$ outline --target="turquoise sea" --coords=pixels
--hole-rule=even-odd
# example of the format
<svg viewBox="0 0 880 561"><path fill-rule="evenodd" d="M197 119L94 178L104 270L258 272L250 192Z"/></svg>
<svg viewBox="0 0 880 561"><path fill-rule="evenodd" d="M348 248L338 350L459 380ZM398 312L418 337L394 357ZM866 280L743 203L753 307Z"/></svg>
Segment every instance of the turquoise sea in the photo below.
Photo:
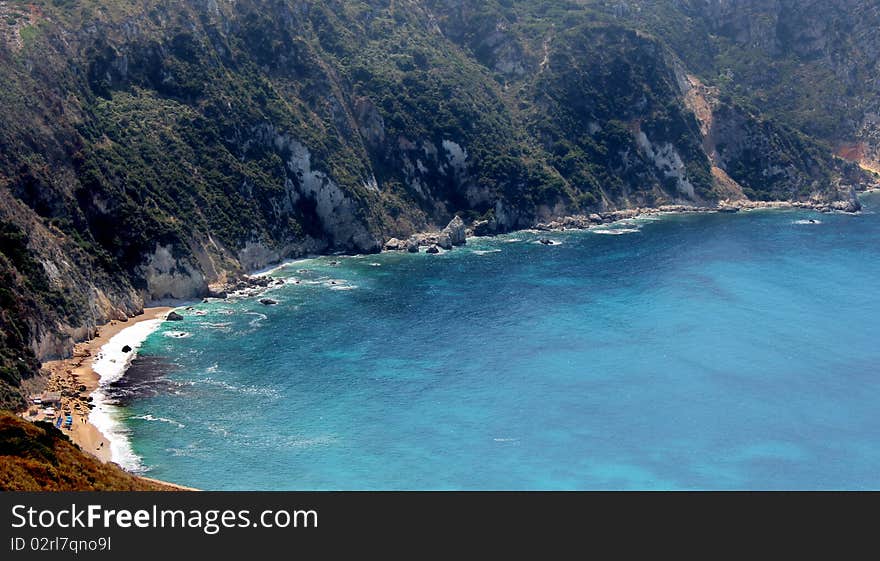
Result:
<svg viewBox="0 0 880 561"><path fill-rule="evenodd" d="M280 304L266 307L255 298L195 305L182 323L166 322L145 341L133 366L112 391L138 466L153 477L211 490L446 489L880 489L880 289L880 195L867 195L861 215L820 214L809 211L755 211L736 214L670 215L594 231L550 234L560 245L544 246L535 241L546 234L524 232L469 241L467 247L437 256L398 254L326 257L297 262L273 273L289 281L266 294Z"/></svg>

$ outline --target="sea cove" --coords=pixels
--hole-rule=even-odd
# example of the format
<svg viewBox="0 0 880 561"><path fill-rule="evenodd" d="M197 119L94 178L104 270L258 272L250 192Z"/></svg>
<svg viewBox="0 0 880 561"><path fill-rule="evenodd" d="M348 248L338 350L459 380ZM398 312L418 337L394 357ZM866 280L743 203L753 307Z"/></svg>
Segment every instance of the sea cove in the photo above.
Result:
<svg viewBox="0 0 880 561"><path fill-rule="evenodd" d="M213 301L181 311L183 322L165 322L145 340L132 367L104 393L114 406L114 435L131 453L114 459L157 478L203 489L871 489L880 488L878 345L876 341L880 296L868 289L880 275L880 196L865 195L861 215L825 214L804 210L657 216L587 231L540 233L519 232L491 238L471 238L465 247L437 255L395 253L324 257L296 262L271 273L287 282L259 297ZM560 243L550 246L537 242L544 236ZM278 305L261 305L260 297L275 299Z"/></svg>

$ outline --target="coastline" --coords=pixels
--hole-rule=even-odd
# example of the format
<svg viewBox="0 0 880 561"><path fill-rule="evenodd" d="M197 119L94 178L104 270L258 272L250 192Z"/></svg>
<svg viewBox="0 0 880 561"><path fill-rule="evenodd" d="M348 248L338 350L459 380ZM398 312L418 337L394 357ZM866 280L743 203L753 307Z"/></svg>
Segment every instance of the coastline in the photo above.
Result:
<svg viewBox="0 0 880 561"><path fill-rule="evenodd" d="M126 335L127 330L150 321L161 321L174 307L163 306L146 308L141 314L125 321L112 321L98 328L98 333L94 338L77 344L70 358L44 362L43 371L49 375L46 391L60 392L62 396L60 411L70 411L73 423L70 429L63 429L64 433L82 450L105 463L112 461L113 442L102 430L100 421L101 413L96 413L102 407L100 390L102 375L95 369L97 358L102 355L102 351L113 339L114 345L127 344L135 348L143 341L134 339L134 334ZM177 490L193 490L176 484L145 478L156 484ZM118 367L119 376L123 375L128 365L127 361ZM40 420L42 416L25 415L27 420ZM116 358L109 358L109 362L115 362ZM32 406L28 412L38 409ZM103 353L108 353L111 349L105 349Z"/></svg>
<svg viewBox="0 0 880 561"><path fill-rule="evenodd" d="M71 358L46 362L42 369L50 375L47 390L63 393L61 411L70 411L74 421L72 428L63 430L81 449L105 463L113 461L114 440L116 444L117 460L120 440L126 447L125 439L114 439L112 434L106 434L113 422L104 411L101 418L102 397L100 390L102 375L98 359L103 354L114 353L109 362L114 364L109 375L109 382L125 375L130 357L135 355L138 347L152 330L145 326L124 336L127 330L149 321L161 321L176 306L158 306L144 309L143 313L126 321L112 321L100 327L95 338L76 345ZM666 214L727 213L763 209L800 209L824 212L854 212L854 210L830 209L825 204L819 205L807 202L774 201L768 202L742 201L724 201L717 206L705 207L682 205L669 205L618 210L598 214L567 216L545 223L539 223L521 231L544 231L585 230L646 216ZM316 256L304 256L270 265L245 276L248 296L256 296L272 285L272 274L280 269ZM422 251L433 243L432 237L442 232L423 232L414 235ZM143 477L150 482L176 490L192 491L196 489ZM242 281L226 284L230 292L242 289ZM492 237L498 233L478 234L468 227L467 236ZM126 355L121 353L122 345L131 345L135 352ZM386 249L382 252L399 252L404 249ZM104 349L113 339L113 348ZM872 189L861 193L870 193L876 191ZM27 416L32 421L39 417ZM90 402L95 409L87 407Z"/></svg>
<svg viewBox="0 0 880 561"><path fill-rule="evenodd" d="M837 225L857 224L866 221L867 215L873 213L876 208L874 198L869 206L867 197L865 217L852 216L839 213L819 216L810 210L777 210L772 208L753 212L746 212L739 216L724 216L720 214L708 213L706 215L678 216L671 213L667 216L656 216L653 221L638 225L644 227L645 235L619 238L606 238L596 237L587 231L573 232L569 235L558 235L544 234L549 238L560 240L563 245L559 250L553 249L545 251L535 244L538 234L506 235L496 238L480 238L481 241L474 240L474 247L470 247L472 241L468 240L469 247L460 252L452 251L447 258L432 262L433 256L423 254L410 257L405 255L384 255L382 259L376 258L381 264L379 269L368 268L375 257L366 254L363 259L348 259L330 255L323 255L318 262L304 264L300 268L294 263L289 271L281 272L279 276L285 278L291 285L294 279L308 280L317 277L326 278L330 277L344 279L363 288L364 292L372 290L378 294L388 286L387 282L373 284L368 282L359 283L362 274L367 279L396 279L403 286L411 284L402 276L414 271L416 279L420 279L425 266L433 273L434 278L443 278L445 282L450 269L456 270L468 269L469 266L457 266L456 263L478 264L474 269L479 272L500 271L507 275L507 268L498 268L495 264L506 263L515 264L519 262L523 264L523 270L528 270L530 263L536 262L541 263L543 259L542 255L571 255L572 251L579 251L576 247L582 239L586 241L583 256L588 259L591 253L602 257L602 253L592 250L595 240L598 248L613 248L615 259L617 249L633 245L637 246L632 254L628 249L626 255L631 255L637 259L642 256L648 257L652 254L661 255L655 260L647 259L638 264L637 274L655 269L640 269L647 263L656 263L664 266L664 280L669 283L661 285L662 290L658 294L666 294L666 286L681 286L677 279L681 278L680 271L690 271L690 263L680 261L681 252L676 251L664 252L644 251L644 248L668 248L669 240L664 241L663 234L681 232L691 235L707 231L714 232L739 231L745 236L742 240L754 239L754 232L758 231L762 232L761 240L772 240L763 247L772 248L776 246L774 237L765 237L766 234L778 233L780 239L796 240L815 239L827 236L833 232ZM189 421L171 414L182 407L194 407L194 403L204 404L208 411L215 409L221 401L214 402L214 396L206 392L203 399L197 400L182 398L177 404L169 400L162 404L163 410L157 411L151 408L141 409L138 413L149 411L158 418L162 416L187 423L187 433L181 432L183 442L172 436L174 429L169 425L156 423L155 427L165 427L155 429L155 441L151 443L152 453L146 454L144 462L165 466L166 461L169 473L194 474L186 477L180 476L181 480L189 481L198 486L202 486L207 489L212 487L214 480L207 478L203 481L200 477L205 464L218 466L219 471L226 466L223 453L236 453L244 441L255 443L253 453L265 454L271 458L272 462L249 464L253 465L285 465L281 456L282 442L301 442L295 431L284 433L265 439L266 429L261 423L250 426L248 430L228 430L233 435L215 432L217 425L212 423L217 419L211 415L203 415L201 411L193 411ZM222 360L217 360L216 356L211 356L204 361L200 359L192 363L182 360L181 365L184 372L202 372L216 362L222 364L221 369L230 374L235 373L235 378L227 381L234 381L239 390L248 384L261 389L271 388L275 378L262 373L272 371L265 363L255 364L246 362L242 365L235 362L231 364ZM339 299L330 292L317 287L304 289L303 301L317 302L324 299L338 300L337 304L332 304L327 308L320 307L313 317L320 319L327 317L335 317L335 314L323 314L324 310L339 310L346 305L346 300ZM168 449L183 450L182 446L196 440L197 431L215 429L204 433L209 440L201 441L216 443L214 448L219 453L215 458L207 454L202 455L206 447L191 455L175 454L173 458L163 451ZM232 411L236 411L243 416L248 415L248 411L260 410L253 406L260 403L266 404L275 400L256 399L252 402L238 401L242 398L232 395L225 397L236 404L231 407L224 408L223 413L224 427L236 426ZM276 324L255 335L250 333L244 337L255 340L259 337L275 337L270 333L290 333L295 330L290 329L291 324L280 325ZM622 298L618 301L614 297L603 299L611 303L602 310L619 312L630 308L627 301ZM246 478L245 486L253 487L275 480L275 476L268 475L265 479L256 475L261 471L257 470ZM720 279L730 271L739 268L735 267L731 269L721 268L715 269L712 277L691 277L694 284L690 288L697 288L703 278ZM255 300L233 305L234 310L224 310L238 315L247 309L262 309ZM226 469L231 474L226 484L233 484L237 487L242 486L242 479L233 475L238 471L245 472L249 466L235 466L239 469ZM824 225L816 228L795 226L797 219L819 218ZM474 251L500 248L499 255L488 256L485 260L470 256ZM171 361L185 353L180 348L172 348L159 353ZM283 306L289 303L295 303L287 289L282 289L276 296ZM217 313L217 309L224 306L223 302L213 298L209 305L202 308L210 314ZM291 359L299 355L284 355L276 358L282 359L278 364L307 364L311 367L315 363L302 363ZM617 294L615 286L617 278L627 279L627 277L615 277L606 282L602 282L613 297ZM309 442L308 447L319 448L313 452L316 457L328 456L332 458L333 453L324 454L320 449L327 444L321 443L316 446ZM701 261L704 247L725 248L724 244L706 246L697 246L699 251L693 253L695 259ZM629 334L630 324L613 321L612 328L616 326L620 327L620 332ZM273 415L268 408L260 416L270 419L287 418L277 415L277 410L273 410ZM713 293L718 296L716 302L722 307L728 295L721 291ZM510 434L506 432L495 435L501 440L521 437L521 434ZM312 339L320 342L321 347L329 347L328 342L334 339L322 336ZM558 334L564 336L568 336L567 324L555 323L561 327ZM247 320L234 324L232 332L244 331L238 328L246 325ZM650 280L642 284L642 278L632 287L639 289L649 286ZM518 254L521 248L529 252L530 259L523 259ZM275 308L277 319L287 315L283 308ZM593 305L592 302L601 299L592 297L582 299L585 305ZM320 424L320 434L305 434L301 436L324 436L325 426ZM736 254L718 253L714 255L730 256L735 263L738 259ZM734 293L735 298L743 297L745 303L748 292ZM671 222L674 226L669 228L655 226L662 223ZM670 330L678 328L675 320L667 324ZM199 348L209 355L213 349L209 346ZM247 378L238 378L238 374L243 372L252 374ZM335 273L332 260L341 260ZM554 287L552 279L547 285L535 284L538 287ZM285 482L283 473L277 480L279 485ZM634 272L626 265L621 267L624 272ZM375 337L373 341L388 341L385 337ZM337 360L344 355L334 355L328 353L327 357L333 357ZM295 269L310 269L310 273L301 273ZM665 305L657 309L661 313L669 309ZM332 459L323 465L333 469ZM757 270L761 270L761 261L756 259ZM310 317L307 309L302 315L303 319ZM425 299L425 309L432 305L429 300ZM350 359L346 357L342 360L358 360L357 354ZM282 400L286 398L285 394L279 392L278 397ZM289 436L291 440L282 440L280 435ZM499 443L498 447L516 445L512 444ZM381 306L377 315L381 317L384 311ZM242 351L253 349L248 343ZM617 318L621 316L608 314L607 318ZM301 325L316 325L313 323L304 321ZM296 287L290 286L290 291L299 291ZM197 305L192 315L201 310ZM585 262L592 267L592 263L585 259L580 262ZM702 239L712 240L716 236L710 236ZM199 379L194 376L188 379L195 381ZM212 373L212 382L218 380ZM205 418L213 422L202 423ZM333 362L333 360L321 360L320 362ZM369 367L368 371L380 371ZM471 276L478 281L480 276ZM751 305L741 307L747 310ZM496 309L504 310L509 308L501 307ZM327 434L334 434L328 428ZM551 299L556 300L556 295L552 295ZM505 245L510 241L515 245ZM211 388L207 392L217 392ZM658 340L666 333L665 329ZM264 356L269 353L262 353L258 356ZM692 284L690 279L685 285ZM704 230L705 226L713 230ZM555 270L567 270L560 267ZM292 315L300 315L295 312L291 312ZM206 377L210 376L206 373L201 375ZM413 294L420 294L417 289ZM339 367L331 365L330 369ZM457 283L451 286L462 286ZM288 347L300 346L292 344ZM711 259L710 268L706 270L711 272ZM726 286L720 283L716 286ZM542 288L537 288L535 294ZM390 368L395 368L394 362ZM329 394L334 394L332 388ZM334 332L339 328L333 327ZM217 321L208 319L203 321ZM670 299L670 304L675 301ZM415 318L420 316L410 315ZM621 260L621 264L627 263ZM188 312L182 312L185 316ZM227 357L230 361L233 357ZM436 364L432 360L430 364ZM272 456L273 452L278 456ZM645 244L650 241L651 245ZM601 284L596 282L597 287ZM690 239L700 239L695 237ZM235 369L232 364L236 364ZM383 356L380 352L379 357ZM170 437L167 441L166 436Z"/></svg>
<svg viewBox="0 0 880 561"><path fill-rule="evenodd" d="M565 216L546 223L537 223L532 229L540 231L552 231L586 229L609 225L625 220L629 220L641 217L669 214L737 213L759 210L783 210L790 209L811 210L822 213L839 212L853 214L860 212L861 207L857 200L831 203L819 203L796 201L754 201L743 199L744 200L721 201L715 206L665 205L657 207L636 207L597 214ZM859 194L869 193L874 190L861 191Z"/></svg>
<svg viewBox="0 0 880 561"><path fill-rule="evenodd" d="M822 213L836 213L857 214L861 207L852 203L861 195L880 192L880 187L858 190L853 201L817 202L807 201L754 201L747 199L726 200L720 201L714 206L700 206L681 204L670 204L653 207L636 207L597 213L559 216L547 222L537 222L531 226L505 230L481 230L478 220L465 229L466 239L490 237L520 231L548 231L587 230L641 217L674 214L732 213L760 210L781 210L792 209L811 210ZM317 253L297 256L277 261L244 274L244 280L235 280L215 287L215 292L225 295L236 293L240 296L255 296L270 285L273 273L290 266L312 259L336 255L332 253ZM414 244L420 252L437 244L438 238L444 233L444 229L418 231L403 241L393 237L384 241L380 253L400 253L409 251L405 243ZM396 242L401 245L389 246L389 242Z"/></svg>

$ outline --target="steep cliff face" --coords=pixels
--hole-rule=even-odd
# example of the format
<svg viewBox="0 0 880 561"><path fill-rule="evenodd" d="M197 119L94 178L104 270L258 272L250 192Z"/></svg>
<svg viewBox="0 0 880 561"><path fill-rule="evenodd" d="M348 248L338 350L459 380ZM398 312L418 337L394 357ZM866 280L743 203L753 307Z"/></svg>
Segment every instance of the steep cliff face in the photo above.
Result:
<svg viewBox="0 0 880 561"><path fill-rule="evenodd" d="M758 106L766 115L828 143L839 155L876 169L880 160L880 65L880 4L863 0L844 0L832 2L793 0L685 0L673 2L644 2L617 0L613 2L588 1L584 2L623 21L651 31L665 40L702 79L721 87L724 92Z"/></svg>
<svg viewBox="0 0 880 561"><path fill-rule="evenodd" d="M33 372L37 361L60 355L108 319L134 314L148 301L203 296L212 284L289 257L325 251L377 252L385 239L445 225L456 214L506 231L567 214L664 203L707 204L733 197L835 200L869 180L805 134L814 129L789 117L796 111L781 101L767 100L771 114L763 113L760 73L726 63L728 53L757 51L775 72L810 56L817 67L833 58L833 73L854 88L863 77L838 50L839 25L828 29L818 17L802 28L791 23L795 10L791 2L750 3L744 20L730 2L519 2L301 0L83 1L0 2L0 219L4 240L0 262L3 336L0 353L4 406L16 403L18 379ZM848 133L838 135L867 154L874 150L867 87L853 96L859 102ZM680 29L703 33L710 46L705 52L682 40ZM715 93L697 96L687 76L698 73ZM878 34L863 26L864 38L856 42L868 57ZM876 11L853 1L869 23Z"/></svg>

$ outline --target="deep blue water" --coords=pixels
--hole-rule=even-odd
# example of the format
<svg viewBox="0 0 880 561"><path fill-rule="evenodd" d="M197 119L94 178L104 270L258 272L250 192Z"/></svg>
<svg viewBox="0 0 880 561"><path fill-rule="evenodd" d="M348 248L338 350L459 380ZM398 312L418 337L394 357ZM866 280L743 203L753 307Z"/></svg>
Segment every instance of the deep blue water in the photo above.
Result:
<svg viewBox="0 0 880 561"><path fill-rule="evenodd" d="M255 299L197 305L181 324L168 322L146 341L128 379L135 392L123 403L132 445L153 477L208 489L880 489L880 345L877 340L880 317L880 196L868 195L862 215L822 215L807 211L763 211L726 215L677 215L622 226L636 231L614 236L587 232L553 233L560 246L535 244L538 234L523 233L470 241L467 247L440 256L395 254L322 258L296 263L277 274L303 281L270 292L281 305L266 308ZM186 339L166 336L181 329L192 335Z"/></svg>

